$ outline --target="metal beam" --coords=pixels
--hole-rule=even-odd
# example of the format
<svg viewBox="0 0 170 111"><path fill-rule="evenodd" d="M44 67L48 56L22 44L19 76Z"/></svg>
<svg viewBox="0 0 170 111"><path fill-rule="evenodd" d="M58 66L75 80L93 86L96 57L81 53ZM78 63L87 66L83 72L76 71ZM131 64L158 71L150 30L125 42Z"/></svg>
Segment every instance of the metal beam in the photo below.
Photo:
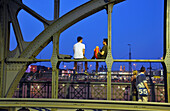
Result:
<svg viewBox="0 0 170 111"><path fill-rule="evenodd" d="M60 33L57 33L53 35L53 53L51 58L52 70L52 98L56 98L57 100L58 96L58 83L59 69L58 68L60 67L57 67L58 61L58 55L57 57L58 51L55 50L58 49L57 40L59 39L60 35Z"/></svg>
<svg viewBox="0 0 170 111"><path fill-rule="evenodd" d="M107 2L106 2L103 0L92 0L82 5L66 14L62 17L57 20L52 24L50 25L41 33L27 46L28 47L23 49L25 50L21 53L22 54L17 56L20 58L27 59L36 57L42 49L46 46L52 41L52 37L54 34L59 32L59 33L63 32L63 31L79 21L103 9L104 9L107 4L115 2L116 3L123 1L125 0L110 0ZM16 65L17 70L13 71L15 76L13 79L11 84L6 86L8 88L4 91L7 91L5 95L5 96L12 97L13 92L17 85L17 84L24 73L25 69L26 71L27 65L31 62L21 63L17 63L21 61L16 61L18 62L12 62L17 64L9 64L8 67L9 69ZM47 25L51 23L45 19L35 12L20 2L16 0L12 0L16 3L22 8L39 20L45 24ZM10 78L11 73L10 69L7 73L8 74ZM9 49L9 44L6 43L6 48ZM18 65L21 69L19 69L17 67ZM8 18L4 20L7 20L9 23ZM4 69L8 69L5 67L3 67ZM6 58L4 60L6 63ZM7 2L9 1L3 0ZM46 60L44 61L48 61L50 60ZM1 71L2 71L2 67L1 67ZM8 52L9 50L5 51ZM6 17L8 16L3 16ZM4 80L6 79L1 79ZM3 77L5 77L4 75ZM5 5L6 7L6 4ZM78 13L80 14L77 14Z"/></svg>
<svg viewBox="0 0 170 111"><path fill-rule="evenodd" d="M59 18L60 5L60 0L54 0L54 20Z"/></svg>
<svg viewBox="0 0 170 111"><path fill-rule="evenodd" d="M0 55L1 63L0 70L1 68L0 75L0 97L4 97L6 88L6 79L7 67L7 63L6 65L5 60L7 57L8 52L9 48L9 29L8 16L9 18L7 6L7 1L4 1L3 3L4 5L1 10L1 14L5 15L1 18L1 23L0 25L4 27L1 28L2 32L2 34L1 38L2 36L1 40L2 44L0 44L1 46L1 51Z"/></svg>
<svg viewBox="0 0 170 111"><path fill-rule="evenodd" d="M23 36L21 31L19 23L16 16L15 15L12 9L11 8L10 6L9 8L9 12L11 13L9 13L11 18L12 24L16 37L17 42L19 47L20 53L23 51L23 43L24 39L23 41Z"/></svg>
<svg viewBox="0 0 170 111"><path fill-rule="evenodd" d="M20 58L9 58L5 61L8 63L14 63L29 62L50 62L50 59L35 59L37 58L32 59ZM155 59L113 59L114 62L150 62L163 63L164 61L165 60ZM85 61L90 62L104 62L107 60L103 59L78 59L80 60L74 59L58 59L59 62L75 62L73 61L81 62Z"/></svg>
<svg viewBox="0 0 170 111"><path fill-rule="evenodd" d="M71 99L43 99L23 98L1 98L0 101L0 107L6 108L17 107L36 107L47 108L51 108L74 109L95 109L112 110L129 110L152 111L169 111L170 109L170 104L168 103L163 103L147 102L143 102L125 101L119 101L101 100L89 100Z"/></svg>
<svg viewBox="0 0 170 111"><path fill-rule="evenodd" d="M164 60L156 59L114 59L114 62L158 62L159 63L164 62Z"/></svg>
<svg viewBox="0 0 170 111"><path fill-rule="evenodd" d="M168 98L168 102L170 102L170 34L169 36L170 30L169 31L170 21L170 0L166 0L164 1L165 3L165 7L164 5L165 9L164 11L165 17L164 15L165 19L164 17L165 22L164 27L165 27L164 31L165 29L164 36L165 36L164 39L164 54L165 60L164 58L165 62L166 70L166 76L164 77L168 77L164 79L167 80L164 82L168 84L167 85L165 89L166 89Z"/></svg>
<svg viewBox="0 0 170 111"><path fill-rule="evenodd" d="M112 34L112 29L111 31L112 27L112 24L111 26L112 22L112 11L114 3L110 3L110 5L109 3L107 7L108 21L108 51L106 60L107 68L107 100L111 100L111 91L112 93L111 88L111 71L113 62L112 51L111 53L112 50L111 45L112 41L111 43L112 36L111 38Z"/></svg>
<svg viewBox="0 0 170 111"><path fill-rule="evenodd" d="M22 10L23 9L37 19L43 23L48 26L48 24L49 26L51 22L47 20L34 11L22 3L21 3L16 0L13 1L18 4L20 7L21 5Z"/></svg>

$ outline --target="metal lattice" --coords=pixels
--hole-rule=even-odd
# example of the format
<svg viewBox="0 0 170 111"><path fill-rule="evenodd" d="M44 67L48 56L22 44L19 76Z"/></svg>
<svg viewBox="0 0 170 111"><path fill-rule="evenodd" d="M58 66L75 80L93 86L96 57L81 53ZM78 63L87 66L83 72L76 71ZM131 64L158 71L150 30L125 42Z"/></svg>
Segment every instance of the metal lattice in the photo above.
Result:
<svg viewBox="0 0 170 111"><path fill-rule="evenodd" d="M104 84L93 84L95 85L91 85L91 94L93 99L106 99L107 97L107 86Z"/></svg>

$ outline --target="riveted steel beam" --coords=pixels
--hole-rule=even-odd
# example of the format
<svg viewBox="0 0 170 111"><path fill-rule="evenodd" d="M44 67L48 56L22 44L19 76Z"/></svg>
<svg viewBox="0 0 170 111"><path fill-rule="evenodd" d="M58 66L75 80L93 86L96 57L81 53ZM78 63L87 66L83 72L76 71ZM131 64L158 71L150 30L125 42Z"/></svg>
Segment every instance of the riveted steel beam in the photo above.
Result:
<svg viewBox="0 0 170 111"><path fill-rule="evenodd" d="M164 1L165 3L165 7L164 14L165 14L164 18L165 22L164 27L165 28L164 31L165 29L164 37L165 35L164 40L164 58L165 64L162 65L165 65L166 69L166 74L165 78L166 76L165 81L166 79L165 84L167 85L165 89L166 89L166 97L164 98L167 98L167 101L170 102L170 34L169 36L170 32L169 28L170 24L170 0L166 0Z"/></svg>
<svg viewBox="0 0 170 111"><path fill-rule="evenodd" d="M50 59L40 59L32 58L34 59L19 58L9 58L5 60L7 61L5 62L10 63L17 63L28 62L32 63L37 62L49 62L52 60ZM148 62L163 63L164 61L165 60L156 59L113 59L114 62ZM73 61L81 62L85 61L90 62L104 62L107 60L103 59L78 59L80 60L72 59L58 59L58 61L63 62L75 62ZM60 57L66 58L71 56L68 55L62 55Z"/></svg>
<svg viewBox="0 0 170 111"><path fill-rule="evenodd" d="M7 0L9 1L3 0L4 3L9 3L11 4L7 6L13 6L12 3L16 3L14 5L17 7L14 7L16 15L19 10L19 9L23 9L32 15L40 21L47 25L50 24L45 30L41 33L25 48L25 45L21 54L15 54L18 55L14 57L25 59L25 61L31 61L27 59L29 59L33 58L33 60L38 55L40 51L52 41L52 37L55 33L59 33L63 32L63 31L79 21L105 8L106 5L114 2L115 4L125 0L110 0L106 2L107 1L101 0L93 0L86 3L71 11L63 16L52 23L45 19L29 8L22 3L22 1L18 0ZM14 79L10 81L13 83L6 85L7 89L2 91L6 91L4 95L8 97L12 97L13 92L23 74L26 69L27 66L30 62L23 63L19 60L20 61L15 62L15 65L21 68L19 71L19 69L15 71L14 72L15 77L12 78ZM5 43L6 47L8 50L5 51L6 54L6 56L9 50L9 43ZM9 24L9 17L5 15L2 16L7 19L5 19ZM8 59L12 59L10 58L6 58L5 56L4 63L9 62ZM10 63L9 68L9 69L13 68L14 63ZM1 68L1 72L4 71L2 68L6 69L8 68L2 67ZM10 78L10 73L8 70L6 75L9 75ZM14 50L16 51L12 54L18 53L18 50ZM22 33L16 33L19 35L21 35L21 34ZM0 4L6 6L8 5L4 4ZM6 32L10 31L6 29ZM21 36L20 37L19 39L23 39L22 38ZM1 62L1 67L2 65L2 60ZM4 80L6 79L2 79L0 80ZM19 63L17 62L21 62L22 63ZM17 23L17 22L18 21L14 22ZM10 40L8 39L7 39L8 41ZM15 5L18 4L17 6Z"/></svg>
<svg viewBox="0 0 170 111"><path fill-rule="evenodd" d="M59 54L59 50L57 49L59 49L59 45L58 40L59 42L60 33L57 33L53 35L53 53L51 58L52 70L52 98L58 98L58 81L59 71L59 67L57 67L58 65L57 66L58 62L58 56L57 55Z"/></svg>
<svg viewBox="0 0 170 111"><path fill-rule="evenodd" d="M54 0L54 20L59 18L59 14L60 4L60 0Z"/></svg>
<svg viewBox="0 0 170 111"><path fill-rule="evenodd" d="M51 22L47 20L34 11L19 1L18 0L14 0L15 4L16 3L23 9L37 19L43 23L44 23L44 25L48 26L49 24L50 26Z"/></svg>
<svg viewBox="0 0 170 111"><path fill-rule="evenodd" d="M138 111L169 111L170 109L170 104L168 103L162 103L148 102L144 102L126 101L120 101L102 100L89 100L71 99L46 99L24 98L7 98L3 99L4 98L0 99L0 107L6 108L15 107L32 107L49 108L54 108L71 109L94 109L111 110L120 110L133 111L131 110Z"/></svg>
<svg viewBox="0 0 170 111"><path fill-rule="evenodd" d="M9 12L10 15L13 27L16 37L17 42L19 47L20 53L23 51L23 40L24 42L22 34L19 24L19 23L17 19L16 15L12 9L11 8L10 6L9 8L9 10L10 14Z"/></svg>
<svg viewBox="0 0 170 111"><path fill-rule="evenodd" d="M109 3L107 7L108 21L108 51L106 60L107 68L107 100L111 100L111 72L113 61L112 53L111 50L112 50L111 46L111 42L112 36L111 38L112 32L111 34L112 30L111 31L112 27L111 26L112 22L112 11L114 3L110 3L110 5Z"/></svg>
<svg viewBox="0 0 170 111"><path fill-rule="evenodd" d="M0 8L1 9L0 12L1 15L5 15L0 17L1 32L2 32L0 36L1 36L0 38L1 43L0 45L1 49L0 58L1 62L0 66L1 64L0 68L1 66L0 77L1 77L0 80L0 97L4 97L6 88L5 85L6 87L6 80L7 64L5 63L5 59L7 58L9 47L9 31L8 33L9 29L8 31L9 27L9 21L8 23L9 17L7 5L7 1L3 1Z"/></svg>

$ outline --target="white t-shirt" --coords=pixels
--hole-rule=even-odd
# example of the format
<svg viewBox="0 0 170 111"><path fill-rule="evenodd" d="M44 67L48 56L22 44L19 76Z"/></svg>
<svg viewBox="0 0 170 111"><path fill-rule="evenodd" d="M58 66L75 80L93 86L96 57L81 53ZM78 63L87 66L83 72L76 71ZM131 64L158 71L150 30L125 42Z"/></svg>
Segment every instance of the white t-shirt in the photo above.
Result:
<svg viewBox="0 0 170 111"><path fill-rule="evenodd" d="M74 57L75 59L78 58L76 59L80 58L84 58L83 53L83 49L85 49L85 45L82 43L79 42L77 43L73 46L74 53Z"/></svg>

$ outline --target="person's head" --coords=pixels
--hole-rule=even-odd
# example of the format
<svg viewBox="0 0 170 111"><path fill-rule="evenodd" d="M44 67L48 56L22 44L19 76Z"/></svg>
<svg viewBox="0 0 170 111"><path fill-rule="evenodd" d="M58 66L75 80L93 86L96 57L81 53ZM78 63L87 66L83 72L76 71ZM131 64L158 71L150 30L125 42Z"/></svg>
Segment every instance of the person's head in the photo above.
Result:
<svg viewBox="0 0 170 111"><path fill-rule="evenodd" d="M133 73L134 76L137 75L138 71L136 70L134 70Z"/></svg>
<svg viewBox="0 0 170 111"><path fill-rule="evenodd" d="M109 39L105 38L103 40L103 45L108 45L108 40Z"/></svg>
<svg viewBox="0 0 170 111"><path fill-rule="evenodd" d="M77 37L77 42L82 42L82 39L84 39L80 36Z"/></svg>
<svg viewBox="0 0 170 111"><path fill-rule="evenodd" d="M140 70L140 72L145 72L145 70L146 72L145 67L142 66Z"/></svg>

